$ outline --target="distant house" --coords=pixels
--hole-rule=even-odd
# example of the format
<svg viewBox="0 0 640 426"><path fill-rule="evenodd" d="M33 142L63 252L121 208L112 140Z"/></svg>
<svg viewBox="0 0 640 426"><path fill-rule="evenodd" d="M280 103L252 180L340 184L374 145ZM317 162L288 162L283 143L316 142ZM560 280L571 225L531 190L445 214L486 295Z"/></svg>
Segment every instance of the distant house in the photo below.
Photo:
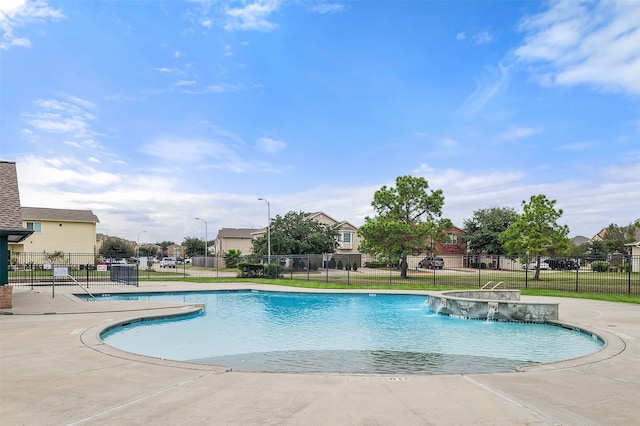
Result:
<svg viewBox="0 0 640 426"><path fill-rule="evenodd" d="M12 245L11 251L15 253L24 252L52 252L92 254L97 253L96 225L99 221L98 217L90 210L57 209L30 207L21 207L22 223L25 228L34 232L31 236L22 242Z"/></svg>
<svg viewBox="0 0 640 426"><path fill-rule="evenodd" d="M462 237L465 232L461 229L454 226L453 228L443 231L446 236L445 241L435 243L435 253L446 255L463 255L467 253L466 244L462 241Z"/></svg>
<svg viewBox="0 0 640 426"><path fill-rule="evenodd" d="M339 244L336 251L336 254L359 254L358 247L360 240L357 234L357 227L346 221L338 221L323 212L316 212L314 213L309 213L306 217L307 220L312 220L330 226L338 225L339 232L338 237L338 242ZM261 228L263 229L255 230L252 234L254 238L262 235L267 232L267 228Z"/></svg>
<svg viewBox="0 0 640 426"><path fill-rule="evenodd" d="M252 242L253 239L257 230L252 228L221 228L218 232L216 239L214 242L214 255L222 256L230 250L240 250L242 255L246 255L250 254Z"/></svg>
<svg viewBox="0 0 640 426"><path fill-rule="evenodd" d="M437 241L433 242L429 237L425 243L424 254L430 254L432 253L443 258L445 263L445 268L463 267L465 264L465 256L467 252L466 244L463 242L462 237L465 231L455 226L453 228L442 231L444 238L442 241ZM409 267L415 267L411 262Z"/></svg>
<svg viewBox="0 0 640 426"><path fill-rule="evenodd" d="M625 246L630 247L631 253L631 258L632 272L640 272L640 241L636 241L636 242L625 244Z"/></svg>
<svg viewBox="0 0 640 426"><path fill-rule="evenodd" d="M360 239L357 235L357 227L346 221L337 221L325 213L321 212L315 212L317 213L312 213L307 216L307 220L313 220L326 225L331 226L339 225L338 243L339 243L336 254L358 254L358 246L360 242Z"/></svg>
<svg viewBox="0 0 640 426"><path fill-rule="evenodd" d="M223 228L219 230L214 246L216 255L223 255L231 249L240 250L244 256L251 253L252 240L267 233L267 227L258 229L248 228ZM356 232L358 228L346 221L337 221L325 213L321 212L310 213L306 217L307 220L313 220L329 226L339 225L338 244L339 244L335 254L358 254L357 250L360 240Z"/></svg>
<svg viewBox="0 0 640 426"><path fill-rule="evenodd" d="M167 257L184 258L184 248L182 245L176 244L172 244L167 247L166 252Z"/></svg>

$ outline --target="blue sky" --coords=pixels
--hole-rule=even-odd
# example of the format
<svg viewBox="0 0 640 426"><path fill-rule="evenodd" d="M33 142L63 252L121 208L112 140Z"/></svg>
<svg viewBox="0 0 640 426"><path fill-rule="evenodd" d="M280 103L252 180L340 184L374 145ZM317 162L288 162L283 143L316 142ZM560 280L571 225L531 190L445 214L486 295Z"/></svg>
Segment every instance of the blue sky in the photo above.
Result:
<svg viewBox="0 0 640 426"><path fill-rule="evenodd" d="M445 195L444 215L459 226L478 209L496 206L520 207L520 202L540 192L555 200L572 235L591 236L610 223L625 225L640 217L640 1L587 2L576 0L552 2L492 1L122 1L44 1L4 0L0 6L0 160L16 161L23 206L90 209L101 219L97 231L129 239L145 241L181 240L187 236L204 237L203 217L211 240L221 227L265 227L268 211L260 196L270 201L271 217L291 211L320 211L358 226L373 212L370 205L375 191L401 175L423 176Z"/></svg>

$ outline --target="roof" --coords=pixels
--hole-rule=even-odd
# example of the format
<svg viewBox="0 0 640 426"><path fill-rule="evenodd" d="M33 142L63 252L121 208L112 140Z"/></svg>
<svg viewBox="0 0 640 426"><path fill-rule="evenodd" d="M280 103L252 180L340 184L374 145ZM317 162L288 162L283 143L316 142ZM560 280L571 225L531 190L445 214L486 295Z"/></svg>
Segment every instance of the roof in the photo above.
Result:
<svg viewBox="0 0 640 426"><path fill-rule="evenodd" d="M19 242L33 233L22 226L22 220L16 166L14 162L0 161L0 236L6 236L9 242Z"/></svg>
<svg viewBox="0 0 640 426"><path fill-rule="evenodd" d="M221 228L218 232L218 238L244 238L251 239L253 233L257 230L252 228Z"/></svg>
<svg viewBox="0 0 640 426"><path fill-rule="evenodd" d="M29 220L53 221L70 222L78 222L99 223L98 217L90 210L57 209L49 208L22 207L22 220Z"/></svg>

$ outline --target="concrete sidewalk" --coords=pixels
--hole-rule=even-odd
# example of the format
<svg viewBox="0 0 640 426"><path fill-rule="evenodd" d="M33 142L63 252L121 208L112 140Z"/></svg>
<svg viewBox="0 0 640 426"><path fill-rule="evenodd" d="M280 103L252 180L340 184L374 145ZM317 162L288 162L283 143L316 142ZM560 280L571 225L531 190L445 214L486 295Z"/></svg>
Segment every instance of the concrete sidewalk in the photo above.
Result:
<svg viewBox="0 0 640 426"><path fill-rule="evenodd" d="M82 302L65 294L80 292L78 288L56 289L55 299L49 287L37 291L14 289L13 309L3 311L12 315L0 315L0 421L1 425L144 424L171 425L266 425L426 425L628 425L640 423L640 306L587 300L522 297L525 300L541 300L560 303L560 320L604 336L608 343L603 350L581 359L535 367L519 373L425 376L379 376L279 374L226 372L220 368L146 358L110 349L96 339L97 331L110 323L150 315L168 315L182 313L199 307L165 302ZM202 284L173 283L142 283L140 288L104 288L107 292L204 290L251 288L269 290L271 286L256 284Z"/></svg>

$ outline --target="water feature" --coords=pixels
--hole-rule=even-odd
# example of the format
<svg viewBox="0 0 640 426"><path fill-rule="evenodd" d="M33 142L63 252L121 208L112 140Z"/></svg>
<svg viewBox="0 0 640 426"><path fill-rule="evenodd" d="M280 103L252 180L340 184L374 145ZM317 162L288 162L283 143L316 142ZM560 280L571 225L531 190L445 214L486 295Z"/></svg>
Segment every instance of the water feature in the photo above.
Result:
<svg viewBox="0 0 640 426"><path fill-rule="evenodd" d="M584 355L599 350L603 343L592 336L552 325L478 321L442 316L431 311L424 305L424 296L379 294L375 297L365 294L318 294L238 291L228 292L180 293L156 295L113 295L112 298L143 300L169 300L207 304L204 314L182 318L139 322L113 328L102 334L102 339L108 344L130 352L169 359L230 366L234 371L391 374L438 374L513 371L519 366L557 361Z"/></svg>

